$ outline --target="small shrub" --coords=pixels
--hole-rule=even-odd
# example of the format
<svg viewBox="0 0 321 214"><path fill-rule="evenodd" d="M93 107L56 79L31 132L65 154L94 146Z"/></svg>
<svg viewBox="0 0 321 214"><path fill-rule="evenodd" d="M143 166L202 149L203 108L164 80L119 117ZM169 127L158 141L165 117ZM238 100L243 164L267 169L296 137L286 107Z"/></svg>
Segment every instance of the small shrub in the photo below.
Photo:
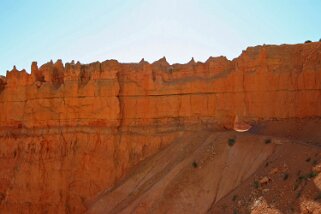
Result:
<svg viewBox="0 0 321 214"><path fill-rule="evenodd" d="M233 146L235 143L236 142L234 138L230 138L229 140L228 138L228 144L229 146Z"/></svg>
<svg viewBox="0 0 321 214"><path fill-rule="evenodd" d="M309 40L306 40L305 43L311 43L313 41Z"/></svg>
<svg viewBox="0 0 321 214"><path fill-rule="evenodd" d="M236 201L237 197L237 195L233 195L232 200L232 201Z"/></svg>
<svg viewBox="0 0 321 214"><path fill-rule="evenodd" d="M318 41L321 42L321 39Z"/></svg>
<svg viewBox="0 0 321 214"><path fill-rule="evenodd" d="M311 160L310 156L309 158L308 158L304 161L309 162L311 161Z"/></svg>
<svg viewBox="0 0 321 214"><path fill-rule="evenodd" d="M254 188L257 189L261 186L260 185L258 181L254 181L253 184Z"/></svg>
<svg viewBox="0 0 321 214"><path fill-rule="evenodd" d="M313 178L317 176L319 174L315 172L310 172L307 176L307 178Z"/></svg>
<svg viewBox="0 0 321 214"><path fill-rule="evenodd" d="M193 161L192 166L195 168L199 167L198 166L197 162L195 161Z"/></svg>
<svg viewBox="0 0 321 214"><path fill-rule="evenodd" d="M296 179L293 189L293 190L297 190L298 188L301 184L304 179L306 179L305 176L302 176L298 177L298 179Z"/></svg>
<svg viewBox="0 0 321 214"><path fill-rule="evenodd" d="M238 214L238 213L237 209L234 209L233 212L233 214Z"/></svg>
<svg viewBox="0 0 321 214"><path fill-rule="evenodd" d="M299 177L300 182L301 181L307 178L303 175L302 175L300 176Z"/></svg>
<svg viewBox="0 0 321 214"><path fill-rule="evenodd" d="M315 165L319 162L317 160L313 160L312 164Z"/></svg>
<svg viewBox="0 0 321 214"><path fill-rule="evenodd" d="M298 182L297 181L294 185L293 189L294 191L297 190L298 186L299 188L300 183Z"/></svg>
<svg viewBox="0 0 321 214"><path fill-rule="evenodd" d="M266 139L265 142L265 144L270 144L272 142L271 139Z"/></svg>
<svg viewBox="0 0 321 214"><path fill-rule="evenodd" d="M288 173L285 173L283 177L283 180L287 180L289 176Z"/></svg>
<svg viewBox="0 0 321 214"><path fill-rule="evenodd" d="M301 191L299 191L298 193L297 191L296 198L299 198L301 195Z"/></svg>
<svg viewBox="0 0 321 214"><path fill-rule="evenodd" d="M321 193L320 193L313 199L316 200L321 200Z"/></svg>

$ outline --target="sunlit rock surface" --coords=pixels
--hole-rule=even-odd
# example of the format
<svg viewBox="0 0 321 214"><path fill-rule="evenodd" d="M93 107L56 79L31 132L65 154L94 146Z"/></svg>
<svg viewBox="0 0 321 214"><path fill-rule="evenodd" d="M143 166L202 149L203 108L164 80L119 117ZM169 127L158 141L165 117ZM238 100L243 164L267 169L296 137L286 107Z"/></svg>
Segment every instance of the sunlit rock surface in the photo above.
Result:
<svg viewBox="0 0 321 214"><path fill-rule="evenodd" d="M186 64L170 64L163 58L151 64L143 60L139 63L120 63L115 60L110 60L88 64L51 62L38 67L37 63L33 62L30 75L25 70L19 71L15 68L0 80L0 210L12 213L30 212L35 213L83 212L92 198L105 189L111 187L128 173L138 162L155 153L178 137L185 130L214 130L221 127L233 129L235 115L242 115L242 120L246 125L267 120L321 117L321 42L295 45L273 45L252 47L243 52L239 57L231 61L223 57L211 57L203 63L192 60Z"/></svg>

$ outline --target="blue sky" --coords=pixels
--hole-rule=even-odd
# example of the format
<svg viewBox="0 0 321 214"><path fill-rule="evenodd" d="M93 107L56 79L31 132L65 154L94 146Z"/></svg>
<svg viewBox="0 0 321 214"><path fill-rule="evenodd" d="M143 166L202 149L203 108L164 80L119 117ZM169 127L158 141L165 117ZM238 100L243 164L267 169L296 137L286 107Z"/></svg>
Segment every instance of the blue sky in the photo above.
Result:
<svg viewBox="0 0 321 214"><path fill-rule="evenodd" d="M301 43L307 40L318 41L321 37L321 1L317 0L197 0L82 0L74 1L66 0L0 0L0 74L4 75L7 70L11 70L14 64L19 69L25 68L28 72L32 61L38 61L38 66L50 60L61 59L65 62L73 60L85 63L110 59L116 59L121 62L137 62L144 57L147 61L152 62L164 56L172 63L176 62L185 63L193 57L199 61L204 61L210 56L224 55L231 59L238 56L245 47L263 44Z"/></svg>

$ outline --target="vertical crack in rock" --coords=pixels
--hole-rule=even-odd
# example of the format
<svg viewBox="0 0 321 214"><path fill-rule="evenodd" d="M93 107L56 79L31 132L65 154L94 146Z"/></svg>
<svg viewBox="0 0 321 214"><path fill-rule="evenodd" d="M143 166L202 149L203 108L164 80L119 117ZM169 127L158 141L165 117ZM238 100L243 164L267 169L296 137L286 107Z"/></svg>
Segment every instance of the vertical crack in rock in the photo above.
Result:
<svg viewBox="0 0 321 214"><path fill-rule="evenodd" d="M243 96L243 100L244 104L243 111L241 116L244 117L248 117L249 115L249 107L248 102L249 102L247 93L245 85L245 72L246 71L242 70L242 82Z"/></svg>
<svg viewBox="0 0 321 214"><path fill-rule="evenodd" d="M119 108L119 121L117 129L118 133L121 135L123 125L124 115L124 109L123 86L123 81L120 79L122 78L119 70L116 75L117 75L117 79L119 87L117 98L118 98Z"/></svg>
<svg viewBox="0 0 321 214"><path fill-rule="evenodd" d="M118 167L120 163L120 158L119 160L120 154L120 149L119 145L122 141L122 132L124 116L124 108L123 87L123 83L120 70L119 69L116 75L118 83L118 94L117 94L119 109L118 124L117 126L116 141L114 149L113 158L115 166L116 167Z"/></svg>

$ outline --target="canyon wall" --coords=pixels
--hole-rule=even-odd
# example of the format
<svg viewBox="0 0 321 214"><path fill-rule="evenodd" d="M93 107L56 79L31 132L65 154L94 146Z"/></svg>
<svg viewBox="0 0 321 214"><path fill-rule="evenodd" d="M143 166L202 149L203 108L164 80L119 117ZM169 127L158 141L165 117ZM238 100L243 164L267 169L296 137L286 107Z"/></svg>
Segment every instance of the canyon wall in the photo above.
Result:
<svg viewBox="0 0 321 214"><path fill-rule="evenodd" d="M231 61L223 57L211 57L203 63L192 60L186 64L170 64L163 58L151 64L143 60L138 63L120 63L115 60L111 60L84 65L79 63L50 62L39 67L33 62L30 75L25 70L19 71L15 68L0 79L0 209L12 213L30 212L34 213L53 212L78 213L86 210L87 203L104 189L111 187L123 177L135 164L158 151L179 136L185 130L210 129L214 130L218 127L230 127L235 115L250 123L255 123L264 120L317 117L321 117L321 43L310 43L306 44L273 46L268 45L249 48L237 58Z"/></svg>

